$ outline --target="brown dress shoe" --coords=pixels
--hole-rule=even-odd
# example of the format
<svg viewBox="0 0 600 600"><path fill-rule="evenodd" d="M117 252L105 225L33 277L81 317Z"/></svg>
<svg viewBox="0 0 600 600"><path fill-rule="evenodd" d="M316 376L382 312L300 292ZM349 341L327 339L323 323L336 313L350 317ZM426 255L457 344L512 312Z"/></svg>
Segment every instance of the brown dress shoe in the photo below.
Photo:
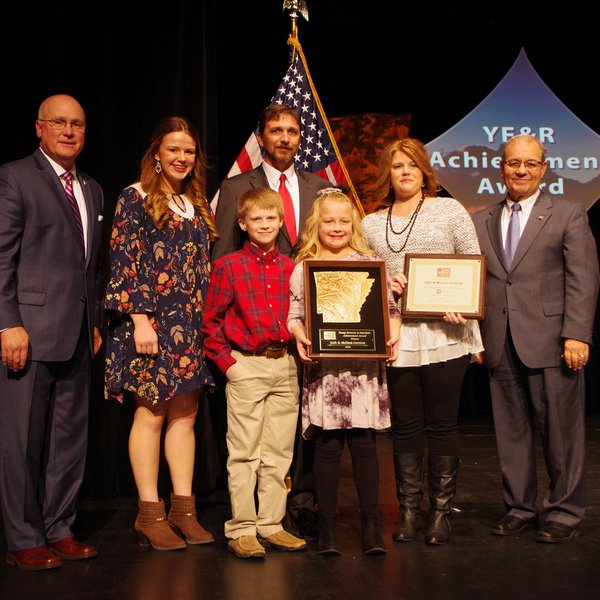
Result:
<svg viewBox="0 0 600 600"><path fill-rule="evenodd" d="M68 537L48 544L50 550L60 557L65 560L79 560L91 558L97 556L97 551L96 547L79 542L72 537Z"/></svg>
<svg viewBox="0 0 600 600"><path fill-rule="evenodd" d="M44 546L40 546L18 551L8 551L6 555L6 562L21 569L33 571L53 569L61 567L62 563L61 559Z"/></svg>

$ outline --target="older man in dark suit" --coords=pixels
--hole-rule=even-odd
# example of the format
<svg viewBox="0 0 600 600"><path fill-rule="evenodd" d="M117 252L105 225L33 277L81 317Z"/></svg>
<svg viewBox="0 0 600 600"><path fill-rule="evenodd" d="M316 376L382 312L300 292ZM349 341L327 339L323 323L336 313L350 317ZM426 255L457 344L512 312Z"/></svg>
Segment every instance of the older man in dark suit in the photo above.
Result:
<svg viewBox="0 0 600 600"><path fill-rule="evenodd" d="M536 539L541 542L564 542L575 537L585 510L585 445L584 366L588 362L599 283L597 251L586 213L577 202L552 198L539 189L546 170L545 151L539 141L530 136L517 136L507 142L502 156L501 171L507 190L506 200L475 215L474 220L482 252L487 256L486 312L482 327L486 363L488 368L499 457L503 478L503 497L507 512L492 529L492 534L505 536L516 534L538 522ZM536 428L541 436L549 479L539 518L536 506L537 484L534 448Z"/></svg>
<svg viewBox="0 0 600 600"><path fill-rule="evenodd" d="M226 180L221 185L215 214L216 222L220 235L212 250L213 261L242 247L247 236L239 227L237 217L237 200L243 193L252 188L267 187L279 192L282 197L284 208L284 223L278 238L278 250L287 256L293 256L299 244L306 218L319 190L332 186L329 182L316 175L295 169L294 158L299 148L301 139L300 116L294 108L284 105L273 105L264 109L259 117L257 139L263 153L263 163L256 168ZM292 467L292 488L288 498L288 513L294 525L294 532L307 539L317 539L317 530L312 470L313 450L312 443L302 441L301 430L299 425Z"/></svg>
<svg viewBox="0 0 600 600"><path fill-rule="evenodd" d="M83 476L86 455L91 361L101 344L97 315L100 308L96 292L97 269L102 233L103 194L99 185L75 167L75 161L84 146L86 124L84 111L75 99L65 94L48 97L41 105L35 126L41 144L32 156L0 166L0 345L2 364L0 371L0 497L8 547L7 562L25 570L51 569L61 566L63 560L88 559L96 555L95 547L76 541L71 530L76 514L76 503Z"/></svg>

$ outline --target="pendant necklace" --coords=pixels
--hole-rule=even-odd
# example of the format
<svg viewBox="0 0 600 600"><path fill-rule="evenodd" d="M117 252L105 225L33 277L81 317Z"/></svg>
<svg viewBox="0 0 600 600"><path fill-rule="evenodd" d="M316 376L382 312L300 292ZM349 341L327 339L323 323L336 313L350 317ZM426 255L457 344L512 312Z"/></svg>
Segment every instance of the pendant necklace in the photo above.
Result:
<svg viewBox="0 0 600 600"><path fill-rule="evenodd" d="M415 223L416 219L425 199L425 194L423 192L420 200L405 227L399 231L395 231L392 224L392 216L393 202L389 207L388 211L386 229L386 242L389 249L395 253L401 253L405 248ZM399 236L403 234L408 229L403 245L398 250L392 247L389 240L389 232Z"/></svg>
<svg viewBox="0 0 600 600"><path fill-rule="evenodd" d="M180 194L173 194L172 193L171 198L175 204L182 212L186 212L186 207L185 203Z"/></svg>

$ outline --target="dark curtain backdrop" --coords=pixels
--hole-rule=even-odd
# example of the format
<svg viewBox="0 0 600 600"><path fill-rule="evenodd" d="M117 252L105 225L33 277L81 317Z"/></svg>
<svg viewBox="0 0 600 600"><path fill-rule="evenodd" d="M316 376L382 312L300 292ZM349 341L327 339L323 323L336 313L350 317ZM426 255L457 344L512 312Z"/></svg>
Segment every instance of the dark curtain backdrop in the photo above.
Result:
<svg viewBox="0 0 600 600"><path fill-rule="evenodd" d="M186 0L154 6L147 2L126 1L85 4L86 17L81 2L46 3L22 1L3 8L0 42L2 62L2 138L0 164L28 155L37 147L34 124L40 101L54 93L67 93L76 97L86 109L88 124L86 147L77 164L100 182L106 195L105 224L108 232L118 193L137 178L139 162L154 123L165 114L181 114L191 119L200 130L209 165L207 192L210 199L255 125L257 114L270 100L288 64L286 40L290 30L290 19L282 10L282 1ZM426 9L394 9L388 1L351 11L335 3L308 0L310 23L300 21L300 37L316 87L329 117L375 112L411 116L411 134L427 142L451 127L484 98L510 68L522 45L551 88L596 131L600 131L593 78L587 75L594 36L581 48L586 37L579 23L573 40L558 36L550 45L542 23L525 21L520 10L518 23L503 22L494 15L472 15L466 20L451 11L434 18ZM127 440L133 412L130 402L121 405L103 400L103 351L95 361L87 473L82 496L89 499L136 496L127 454ZM210 396L203 397L196 426L198 439L195 491L199 496L224 487L224 408ZM466 377L461 404L461 415L491 414L486 369L473 364ZM599 355L594 351L588 370L587 410L600 411ZM160 476L160 494L169 494L169 481L164 464ZM589 214L598 240L600 211L596 205ZM564 61L570 65L567 71L555 68ZM519 26L526 36L515 33Z"/></svg>

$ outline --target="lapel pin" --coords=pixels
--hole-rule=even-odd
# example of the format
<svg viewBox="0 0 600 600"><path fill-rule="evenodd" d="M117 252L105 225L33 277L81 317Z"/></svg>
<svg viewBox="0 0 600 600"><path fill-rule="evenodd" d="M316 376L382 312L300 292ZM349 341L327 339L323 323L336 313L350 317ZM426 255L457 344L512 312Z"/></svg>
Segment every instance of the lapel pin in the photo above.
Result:
<svg viewBox="0 0 600 600"><path fill-rule="evenodd" d="M538 220L542 221L542 219L543 221L545 217L543 215L539 215L541 216L538 216Z"/></svg>

